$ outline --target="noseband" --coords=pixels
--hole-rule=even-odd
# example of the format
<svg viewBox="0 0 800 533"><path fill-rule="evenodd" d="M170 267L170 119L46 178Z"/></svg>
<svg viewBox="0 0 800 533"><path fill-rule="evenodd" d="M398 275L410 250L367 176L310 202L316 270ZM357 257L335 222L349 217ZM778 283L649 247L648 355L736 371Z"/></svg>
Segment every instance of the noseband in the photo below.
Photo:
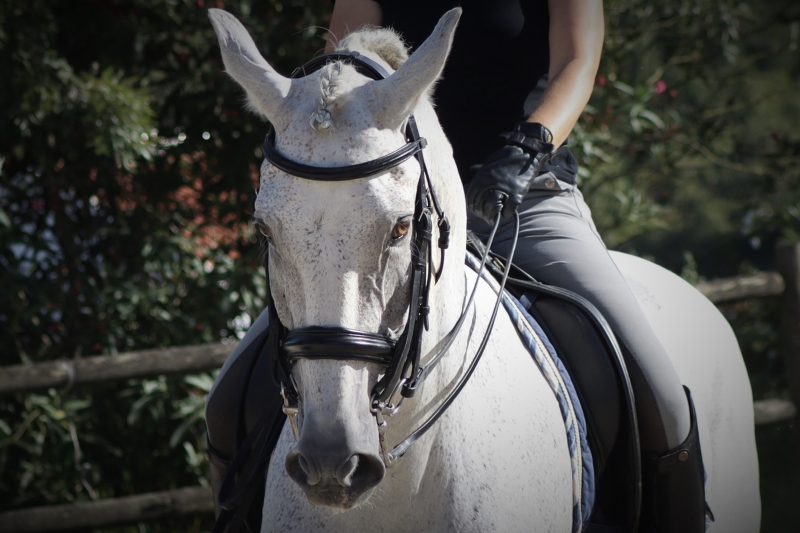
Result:
<svg viewBox="0 0 800 533"><path fill-rule="evenodd" d="M444 346L424 367L420 363L423 329L428 330L429 300L431 286L439 279L449 243L450 224L439 204L424 161L423 151L428 143L419 134L414 116L409 116L406 128L406 144L393 152L368 162L338 167L320 167L308 165L290 159L277 150L274 129L266 136L262 152L270 164L290 175L314 181L346 181L370 177L387 172L412 157L417 159L420 169L413 219L414 225L411 266L410 300L405 328L396 341L382 335L343 328L314 326L289 331L280 322L273 298L269 296L269 338L274 356L273 367L284 401L283 409L291 424L295 439L299 439L299 395L291 373L293 365L301 359L356 360L379 364L385 369L383 375L371 390L371 411L376 417L381 435L381 447L387 465L403 454L440 416L464 386L485 347L502 295L501 289L487 332L470 368L434 413L406 439L390 451L386 449L384 435L386 423L383 417L395 413L402 400L395 406L390 403L398 390L403 398L413 397L419 385L449 348L462 325L475 295L474 288L460 318L445 339ZM356 52L335 52L317 57L293 73L292 78L304 77L332 61L343 61L374 81L384 79L390 75L381 65ZM437 244L441 251L439 267L435 268L432 258L434 211L437 217L438 239ZM499 210L487 251L499 223ZM484 255L478 277L479 281L486 259ZM267 262L267 276L269 288L269 271Z"/></svg>

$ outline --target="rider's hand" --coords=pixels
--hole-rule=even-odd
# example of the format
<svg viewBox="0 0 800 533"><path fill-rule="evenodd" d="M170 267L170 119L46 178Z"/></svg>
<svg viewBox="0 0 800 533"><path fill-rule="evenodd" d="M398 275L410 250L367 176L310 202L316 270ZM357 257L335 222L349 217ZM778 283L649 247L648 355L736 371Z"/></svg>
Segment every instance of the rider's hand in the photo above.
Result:
<svg viewBox="0 0 800 533"><path fill-rule="evenodd" d="M539 172L540 167L549 157L552 150L552 136L547 128L538 124L523 123L518 126L516 131L506 135L508 143L491 155L488 159L476 172L467 189L467 205L472 212L492 224L496 217L498 201L503 201L502 217L511 218L527 193L531 182Z"/></svg>

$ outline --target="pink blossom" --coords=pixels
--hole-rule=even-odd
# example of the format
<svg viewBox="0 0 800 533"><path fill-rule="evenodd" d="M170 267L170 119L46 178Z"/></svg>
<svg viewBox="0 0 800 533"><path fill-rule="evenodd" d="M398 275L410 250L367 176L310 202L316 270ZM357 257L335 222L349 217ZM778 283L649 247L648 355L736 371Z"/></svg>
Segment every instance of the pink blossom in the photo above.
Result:
<svg viewBox="0 0 800 533"><path fill-rule="evenodd" d="M661 94L665 92L667 88L667 83L662 80L658 80L655 84L655 91L657 94Z"/></svg>

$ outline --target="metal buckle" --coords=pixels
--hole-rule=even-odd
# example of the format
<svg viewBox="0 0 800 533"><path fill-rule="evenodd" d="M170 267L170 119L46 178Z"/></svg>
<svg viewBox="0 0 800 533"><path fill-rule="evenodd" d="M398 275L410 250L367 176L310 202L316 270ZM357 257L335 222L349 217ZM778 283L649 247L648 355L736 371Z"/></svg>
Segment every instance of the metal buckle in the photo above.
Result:
<svg viewBox="0 0 800 533"><path fill-rule="evenodd" d="M386 467L391 466L397 460L391 453L386 439L386 432L388 425L387 421L385 417L391 417L398 414L403 404L405 398L401 396L400 401L395 405L391 403L391 400L407 381L408 377L401 378L389 397L389 403L377 400L377 394L373 393L371 400L370 412L375 416L379 434L379 438L380 450Z"/></svg>
<svg viewBox="0 0 800 533"><path fill-rule="evenodd" d="M299 399L295 382L290 373L289 378L291 382L292 389L289 391L282 380L281 383L280 392L283 399L283 405L282 409L290 423L295 442L299 442L299 424L298 420L299 414Z"/></svg>

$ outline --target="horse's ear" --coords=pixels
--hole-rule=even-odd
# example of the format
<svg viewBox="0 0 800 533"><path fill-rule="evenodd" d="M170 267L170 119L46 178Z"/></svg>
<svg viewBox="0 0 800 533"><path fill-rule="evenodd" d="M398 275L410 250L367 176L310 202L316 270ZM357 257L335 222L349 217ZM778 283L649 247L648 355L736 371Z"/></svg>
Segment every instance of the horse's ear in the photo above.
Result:
<svg viewBox="0 0 800 533"><path fill-rule="evenodd" d="M430 35L398 70L387 79L376 82L373 86L378 98L379 108L374 111L377 119L387 124L395 125L403 122L411 115L420 98L429 91L442 72L453 41L454 33L462 12L461 8L454 8L443 15Z"/></svg>
<svg viewBox="0 0 800 533"><path fill-rule="evenodd" d="M209 9L209 16L218 38L226 70L245 90L248 96L249 105L273 122L279 118L281 107L290 89L291 80L278 74L260 54L252 38L242 24L231 13L218 9Z"/></svg>

